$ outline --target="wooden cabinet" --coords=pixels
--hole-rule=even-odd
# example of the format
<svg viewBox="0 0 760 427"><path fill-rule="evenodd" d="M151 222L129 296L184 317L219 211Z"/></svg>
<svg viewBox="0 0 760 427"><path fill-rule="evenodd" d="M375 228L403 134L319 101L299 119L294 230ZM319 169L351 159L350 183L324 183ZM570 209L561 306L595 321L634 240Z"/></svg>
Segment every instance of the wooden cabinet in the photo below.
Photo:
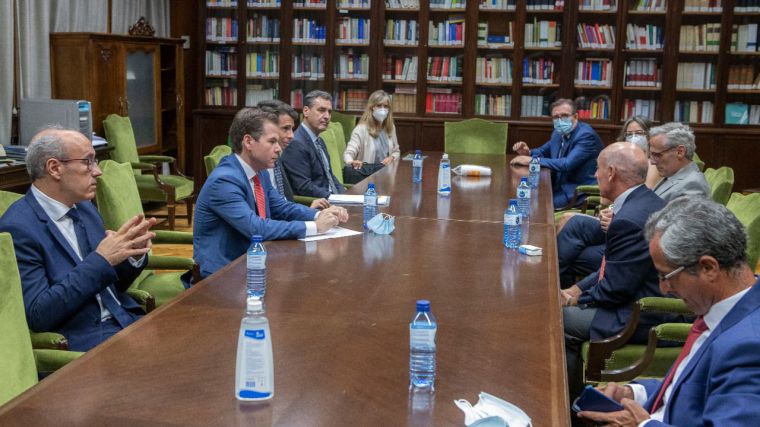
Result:
<svg viewBox="0 0 760 427"><path fill-rule="evenodd" d="M185 156L185 145L184 104L183 100L184 82L182 40L93 33L50 33L51 55L52 97L60 99L83 99L92 102L93 131L104 136L102 121L110 114L129 116L132 122L139 154L168 153L175 154L181 170Z"/></svg>

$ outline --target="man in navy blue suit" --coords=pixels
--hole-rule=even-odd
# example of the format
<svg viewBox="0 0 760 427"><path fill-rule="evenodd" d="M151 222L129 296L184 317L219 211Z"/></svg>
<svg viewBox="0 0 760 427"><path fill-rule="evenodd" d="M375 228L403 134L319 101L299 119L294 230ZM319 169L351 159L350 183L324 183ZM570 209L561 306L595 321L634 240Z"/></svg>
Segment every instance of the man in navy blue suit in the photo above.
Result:
<svg viewBox="0 0 760 427"><path fill-rule="evenodd" d="M332 109L332 98L328 93L316 90L308 93L304 98L304 105L303 110L304 122L297 129L289 147L283 154L281 160L286 170L294 192L298 195L322 198L329 198L330 194L342 193L344 188L330 168L330 158L325 143L318 135L329 126Z"/></svg>
<svg viewBox="0 0 760 427"><path fill-rule="evenodd" d="M652 258L659 273L661 291L683 299L689 309L698 316L679 357L664 380L640 380L625 386L612 383L601 389L607 395L623 404L625 410L611 413L580 412L578 416L621 426L653 426L664 425L757 426L760 415L760 284L747 262L747 238L745 229L735 216L723 206L702 197L682 197L670 202L665 209L652 215L646 226L646 233Z"/></svg>
<svg viewBox="0 0 760 427"><path fill-rule="evenodd" d="M0 232L11 232L21 279L27 322L33 331L52 331L62 334L68 341L70 350L86 351L137 320L143 313L140 307L124 292L143 269L154 233L148 231L155 221L137 215L116 231L106 231L101 218L91 202L95 195L96 179L101 173L90 141L80 132L51 127L38 133L29 145L26 160L28 170L33 182L25 196L13 204L0 219Z"/></svg>
<svg viewBox="0 0 760 427"><path fill-rule="evenodd" d="M633 303L641 298L651 296L662 296L658 287L658 277L642 232L649 216L663 207L666 203L644 185L648 167L646 154L633 144L622 142L613 144L603 150L599 156L597 178L602 196L614 201L615 211L608 229L604 260L599 270L591 274L566 290L561 291L565 307L563 311L570 396L578 395L582 386L582 370L580 364L580 350L584 341L610 337L622 330L629 320ZM648 329L661 320L661 316L642 315L634 340L640 341L645 340Z"/></svg>
<svg viewBox="0 0 760 427"><path fill-rule="evenodd" d="M569 99L559 99L551 105L551 113L554 129L549 140L541 147L531 150L525 142L520 141L513 145L513 149L518 155L510 163L514 165L528 166L532 156L539 156L542 167L549 168L552 172L553 202L555 208L561 208L566 206L571 202L575 189L579 185L595 184L594 173L596 169L596 158L604 147L600 138L591 126L578 120L574 102ZM584 196L575 201L579 204L586 198Z"/></svg>
<svg viewBox="0 0 760 427"><path fill-rule="evenodd" d="M194 221L194 257L200 266L202 277L210 275L246 252L253 235L261 235L264 240L295 239L323 232L349 219L345 208L335 206L319 211L286 200L272 185L266 170L273 167L280 153L278 119L276 114L256 108L244 108L236 114L230 129L233 153L222 160L205 182L197 200Z"/></svg>

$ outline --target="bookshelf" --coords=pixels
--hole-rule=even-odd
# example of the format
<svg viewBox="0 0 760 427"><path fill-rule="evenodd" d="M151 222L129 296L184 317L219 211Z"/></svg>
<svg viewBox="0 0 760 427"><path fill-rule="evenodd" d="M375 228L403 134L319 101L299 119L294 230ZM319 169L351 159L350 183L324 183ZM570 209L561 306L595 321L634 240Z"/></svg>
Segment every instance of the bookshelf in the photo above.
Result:
<svg viewBox="0 0 760 427"><path fill-rule="evenodd" d="M204 19L237 19L237 25L225 23L223 37L202 32L201 48L221 65L209 70L201 68L198 91L221 93L222 102L202 102L199 114L217 111L204 119L230 118L235 110L261 97L274 96L301 108L304 93L319 88L335 95L334 109L358 113L370 92L381 88L392 95L399 138L403 149L442 149L444 121L477 117L510 122L509 144L521 139L536 144L544 141L549 128L548 105L559 96L576 100L581 118L594 126L606 142L612 142L624 120L637 113L658 122L677 120L688 122L696 129L700 154L709 159L712 151L718 165L727 164L726 140L736 137L742 140L760 127L760 54L757 36L760 25L760 4L753 0L266 0L204 1L198 14Z"/></svg>

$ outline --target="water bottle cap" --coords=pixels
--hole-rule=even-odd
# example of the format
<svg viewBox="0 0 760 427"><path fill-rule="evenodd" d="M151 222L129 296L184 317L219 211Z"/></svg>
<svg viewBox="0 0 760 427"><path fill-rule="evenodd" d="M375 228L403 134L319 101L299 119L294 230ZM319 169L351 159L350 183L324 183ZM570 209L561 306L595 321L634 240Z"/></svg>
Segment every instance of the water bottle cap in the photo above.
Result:
<svg viewBox="0 0 760 427"><path fill-rule="evenodd" d="M430 311L430 304L429 300L418 300L416 301L417 311L428 312Z"/></svg>
<svg viewBox="0 0 760 427"><path fill-rule="evenodd" d="M416 149L415 154L421 154L421 150L417 150Z"/></svg>
<svg viewBox="0 0 760 427"><path fill-rule="evenodd" d="M444 153L442 157L442 159L448 159L449 157L447 153Z"/></svg>
<svg viewBox="0 0 760 427"><path fill-rule="evenodd" d="M526 182L528 181L528 177L524 176L522 177L521 177L520 181L522 182Z"/></svg>
<svg viewBox="0 0 760 427"><path fill-rule="evenodd" d="M517 207L518 205L518 200L516 199L510 199L509 202L509 206L513 206Z"/></svg>
<svg viewBox="0 0 760 427"><path fill-rule="evenodd" d="M255 243L262 243L263 241L263 237L260 235L253 235L252 238L252 242Z"/></svg>
<svg viewBox="0 0 760 427"><path fill-rule="evenodd" d="M368 189L373 189L375 188L375 184L372 182L371 181L368 185Z"/></svg>
<svg viewBox="0 0 760 427"><path fill-rule="evenodd" d="M255 298L248 298L247 303L247 312L262 312L263 310L263 302L261 299Z"/></svg>

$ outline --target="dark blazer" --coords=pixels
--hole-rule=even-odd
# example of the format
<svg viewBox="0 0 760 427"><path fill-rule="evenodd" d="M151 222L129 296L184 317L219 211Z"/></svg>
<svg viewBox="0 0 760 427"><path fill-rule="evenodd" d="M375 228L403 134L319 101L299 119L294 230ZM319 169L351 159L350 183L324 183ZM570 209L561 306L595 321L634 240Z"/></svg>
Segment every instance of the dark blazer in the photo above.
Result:
<svg viewBox="0 0 760 427"><path fill-rule="evenodd" d="M319 154L303 124L297 128L289 146L282 154L280 160L284 166L294 193L298 195L322 198L328 198L330 194L330 185L326 178L324 167ZM338 187L338 192L345 190L330 169L328 172ZM329 153L325 151L329 165L330 160Z"/></svg>
<svg viewBox="0 0 760 427"><path fill-rule="evenodd" d="M283 195L287 200L292 202L294 199L294 195L292 187L286 171L281 161L277 160L274 167L279 169L282 176L283 181L284 193ZM276 188L276 184L272 183L275 188Z"/></svg>
<svg viewBox="0 0 760 427"><path fill-rule="evenodd" d="M665 409L663 423L651 421L648 425L665 425L674 423L685 426L710 425L715 426L756 426L760 417L760 336L760 281L757 281L720 322L707 339L692 357L673 386L673 391ZM657 380L639 380L647 390L649 399L645 406L648 411L654 402L661 382Z"/></svg>
<svg viewBox="0 0 760 427"><path fill-rule="evenodd" d="M621 331L629 320L633 303L641 298L651 296L661 296L658 275L650 256L648 244L645 239L643 232L648 217L665 206L665 202L646 187L642 185L628 195L621 209L614 217L608 229L605 252L606 262L604 278L599 282L599 270L582 279L577 285L584 291L579 298L578 303L596 307L597 311L591 325L590 333L591 339L607 338ZM638 330L646 332L652 326L661 320L661 316L642 316Z"/></svg>
<svg viewBox="0 0 760 427"><path fill-rule="evenodd" d="M262 235L264 240L292 239L304 237L306 230L305 221L313 221L317 211L295 203L289 202L272 186L267 171L258 174L265 192L267 219L260 218L255 207L255 199L251 186L241 165L233 153L223 159L204 184L198 197L194 218L193 239L194 257L200 266L203 278L210 275L245 253L250 244L252 235Z"/></svg>
<svg viewBox="0 0 760 427"><path fill-rule="evenodd" d="M0 232L9 232L12 236L21 279L26 315L30 329L37 331L54 331L68 338L70 350L85 351L101 342L101 311L95 295L110 285L115 285L115 294L121 304L120 309L134 322L142 313L141 307L124 292L143 269L133 267L128 260L113 268L95 249L105 236L105 229L101 218L93 205L88 201L77 203L76 207L87 232L87 237L92 251L80 260L54 223L39 204L30 189L24 197L13 204L0 219Z"/></svg>
<svg viewBox="0 0 760 427"><path fill-rule="evenodd" d="M604 147L600 138L590 125L579 121L576 126L567 138L564 156L560 158L560 150L563 137L558 132L553 131L549 141L542 146L531 151L531 156L541 156L541 166L550 169L552 173L553 199L555 208L565 207L571 200L577 185L583 185L596 184L595 174L597 165L597 157Z"/></svg>

